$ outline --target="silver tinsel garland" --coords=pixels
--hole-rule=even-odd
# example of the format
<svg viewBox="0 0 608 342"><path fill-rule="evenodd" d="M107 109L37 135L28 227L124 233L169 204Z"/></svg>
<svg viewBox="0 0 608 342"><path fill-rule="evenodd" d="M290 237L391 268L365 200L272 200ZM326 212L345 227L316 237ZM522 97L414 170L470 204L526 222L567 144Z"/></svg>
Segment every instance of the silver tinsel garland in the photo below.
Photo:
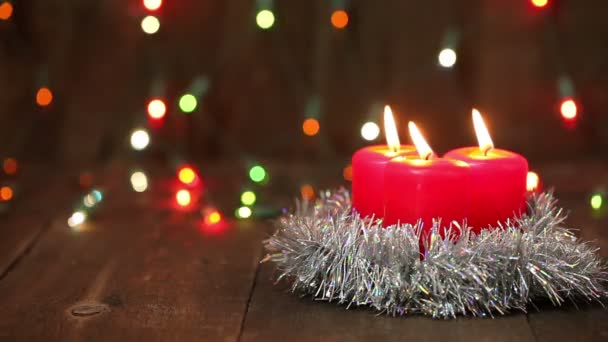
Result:
<svg viewBox="0 0 608 342"><path fill-rule="evenodd" d="M581 299L600 302L608 297L606 265L597 254L597 249L576 238L574 234L563 226L565 216L550 192L529 197L528 215L475 235L469 227L452 223L452 231L456 230L460 233L442 237L439 233L440 222L435 222L425 246L425 258L420 259L419 244L422 228L420 224L383 227L380 220L363 219L351 210L349 192L343 189L334 192L324 191L316 202L298 202L295 213L283 216L279 221L277 232L263 243L268 253L266 259L274 262L279 272L278 281L285 277L291 282L293 291L319 299L351 306L368 306L391 315L422 314L438 318L453 318L458 315L491 316L517 310L526 311L527 306L535 300L547 298L555 305L560 305L566 300Z"/></svg>

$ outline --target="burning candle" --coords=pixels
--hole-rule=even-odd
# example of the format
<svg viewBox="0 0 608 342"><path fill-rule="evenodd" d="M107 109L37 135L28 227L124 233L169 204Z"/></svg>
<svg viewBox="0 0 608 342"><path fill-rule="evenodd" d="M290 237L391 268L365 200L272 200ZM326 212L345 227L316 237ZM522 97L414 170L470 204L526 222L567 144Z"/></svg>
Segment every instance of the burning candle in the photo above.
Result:
<svg viewBox="0 0 608 342"><path fill-rule="evenodd" d="M389 160L397 156L415 153L415 147L411 145L401 145L399 139L392 112L389 106L385 106L384 111L384 125L387 145L378 145L366 147L359 150L352 156L352 185L353 207L362 217L373 216L378 219L383 217L384 213L383 197L384 179L384 169Z"/></svg>
<svg viewBox="0 0 608 342"><path fill-rule="evenodd" d="M393 159L386 165L384 193L385 205L385 225L409 223L414 224L421 218L424 231L427 232L432 227L434 218L440 218L442 227L447 227L453 220L461 222L467 217L469 206L469 193L471 177L470 168L465 162L435 157L434 153L414 123L410 121L409 126L410 134L419 156L414 158L401 156Z"/></svg>
<svg viewBox="0 0 608 342"><path fill-rule="evenodd" d="M479 111L474 108L472 112L474 126L479 146L460 148L449 152L443 157L466 162L471 166L473 180L471 184L471 208L467 223L477 231L490 225L495 226L497 222L506 220L520 214L525 209L526 193L526 181L528 169L528 164L526 159L520 155L506 150L495 149L493 143Z"/></svg>

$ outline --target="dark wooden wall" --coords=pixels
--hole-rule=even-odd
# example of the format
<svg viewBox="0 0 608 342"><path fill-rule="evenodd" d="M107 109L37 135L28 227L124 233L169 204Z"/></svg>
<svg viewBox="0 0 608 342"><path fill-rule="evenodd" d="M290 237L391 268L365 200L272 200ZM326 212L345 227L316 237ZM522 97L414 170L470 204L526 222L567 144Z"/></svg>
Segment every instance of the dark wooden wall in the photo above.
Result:
<svg viewBox="0 0 608 342"><path fill-rule="evenodd" d="M99 154L129 154L128 135L131 128L145 123L144 106L153 82L162 80L171 109L164 128L154 134L151 156L166 151L180 151L195 158L230 158L249 156L262 158L311 159L346 158L364 143L359 134L361 124L367 119L370 105L375 101L392 104L400 122L402 139L407 140L405 122L416 119L438 152L475 142L470 121L470 108L475 105L486 114L497 146L520 151L535 160L591 157L608 159L605 151L608 146L608 3L604 0L549 0L550 8L535 10L527 0L443 0L415 1L390 0L346 2L351 20L346 30L334 30L329 23L330 1L275 1L276 24L270 31L261 31L255 24L255 1L228 1L166 0L160 14L162 28L156 36L145 36L138 25L144 13L140 0L18 0L13 18L0 24L0 154L29 159L82 162L99 158ZM567 129L558 113L557 78L566 72L573 80L581 112L575 129ZM209 77L212 84L198 111L188 117L177 111L177 98L195 76L203 74ZM438 67L436 60L445 33L450 27L461 32L457 66L449 71ZM302 135L301 125L307 100L316 93L321 98L321 134L313 138ZM50 108L37 108L34 97L45 70L56 98Z"/></svg>

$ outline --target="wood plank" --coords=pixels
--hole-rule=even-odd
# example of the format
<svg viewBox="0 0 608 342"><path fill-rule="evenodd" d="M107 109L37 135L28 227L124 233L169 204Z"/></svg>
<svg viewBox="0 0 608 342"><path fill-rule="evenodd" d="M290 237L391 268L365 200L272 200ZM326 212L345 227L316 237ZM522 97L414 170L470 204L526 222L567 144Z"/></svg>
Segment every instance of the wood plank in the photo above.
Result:
<svg viewBox="0 0 608 342"><path fill-rule="evenodd" d="M99 340L132 340L137 339L171 341L198 340L236 340L249 296L254 275L261 252L260 243L265 234L258 224L247 222L226 225L224 230L209 230L202 227L198 216L169 209L173 193L158 184L168 181L150 173L153 191L140 194L132 193L128 187L128 174L117 168L112 173L104 194L106 205L78 230L69 229L65 223L65 213L57 213L53 225L21 264L0 283L0 338L9 337L13 340L33 340L44 336L45 340L60 341L76 339Z"/></svg>
<svg viewBox="0 0 608 342"><path fill-rule="evenodd" d="M555 308L546 303L539 307L540 311L533 311L528 315L530 324L538 341L574 340L581 341L593 341L608 340L608 310L597 304L577 303L578 308L572 304L567 304L561 308ZM570 211L570 215L567 221L569 227L578 228L577 235L599 247L603 258L608 258L608 211L594 212L589 206L589 194L584 192L566 194L560 200L563 207Z"/></svg>
<svg viewBox="0 0 608 342"><path fill-rule="evenodd" d="M0 279L2 279L6 274L27 251L48 226L52 214L61 206L65 206L71 191L65 187L66 178L49 166L25 164L19 166L26 170L21 172L18 179L11 183L15 189L15 196L6 215L0 225Z"/></svg>
<svg viewBox="0 0 608 342"><path fill-rule="evenodd" d="M534 341L533 337L524 314L519 314L493 319L473 319L463 318L455 320L437 320L420 316L396 317L374 315L373 311L362 309L345 310L344 306L323 302L317 302L308 298L300 298L288 292L284 283L274 287L272 278L273 268L271 264L263 264L258 276L244 325L243 341L278 341L283 340L298 341L317 340L330 341L377 340L400 341L409 340L462 341L491 340L496 341Z"/></svg>

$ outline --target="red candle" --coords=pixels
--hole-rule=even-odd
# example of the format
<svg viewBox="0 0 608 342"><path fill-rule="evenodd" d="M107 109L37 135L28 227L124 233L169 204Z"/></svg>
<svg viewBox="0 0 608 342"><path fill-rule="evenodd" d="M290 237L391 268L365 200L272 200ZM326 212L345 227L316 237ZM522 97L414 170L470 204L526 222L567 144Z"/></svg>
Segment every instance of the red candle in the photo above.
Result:
<svg viewBox="0 0 608 342"><path fill-rule="evenodd" d="M373 216L378 219L384 216L383 194L384 182L384 169L389 160L397 156L410 154L416 152L414 146L408 145L400 145L399 139L395 123L389 106L385 106L384 113L384 122L387 145L379 145L362 148L355 153L352 158L352 185L353 207L362 217Z"/></svg>
<svg viewBox="0 0 608 342"><path fill-rule="evenodd" d="M526 181L528 169L528 164L526 159L520 155L509 151L495 148L479 112L473 109L473 118L475 129L480 147L466 147L450 151L443 157L451 159L463 161L470 165L473 179L471 186L471 208L468 218L468 224L478 231L489 226L496 226L498 221L502 222L518 215L525 210L526 200Z"/></svg>
<svg viewBox="0 0 608 342"><path fill-rule="evenodd" d="M420 157L398 157L391 160L387 165L385 171L384 201L385 207L385 225L409 223L414 224L421 218L423 225L423 229L426 233L433 225L433 218L441 218L441 227L448 227L452 221L462 222L467 216L469 207L468 198L471 180L470 167L464 162L434 157L433 152L416 127L414 123L410 122L410 133Z"/></svg>

